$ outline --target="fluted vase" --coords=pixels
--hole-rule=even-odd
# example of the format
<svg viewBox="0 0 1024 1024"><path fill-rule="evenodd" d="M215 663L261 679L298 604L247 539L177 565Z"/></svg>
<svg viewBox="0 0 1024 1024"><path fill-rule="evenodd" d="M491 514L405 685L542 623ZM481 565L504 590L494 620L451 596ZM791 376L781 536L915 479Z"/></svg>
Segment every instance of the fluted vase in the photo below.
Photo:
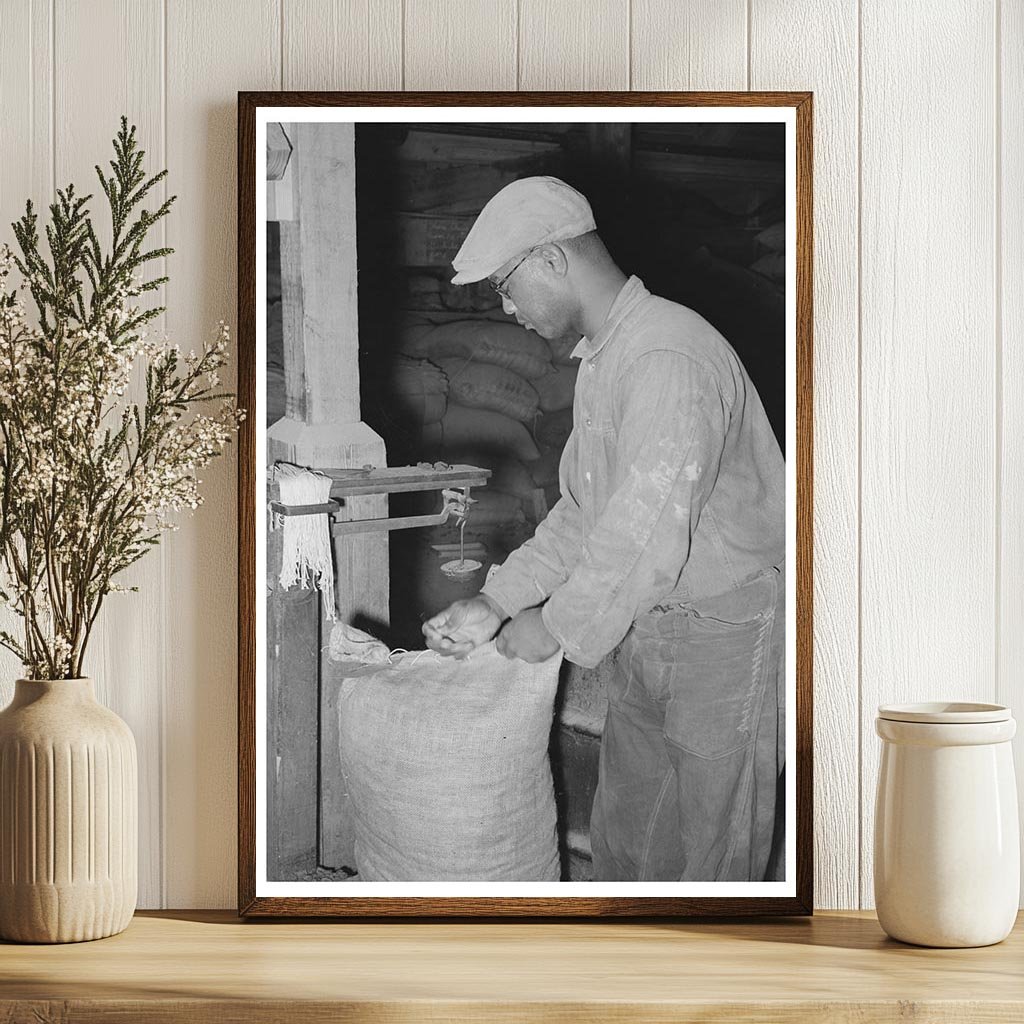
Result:
<svg viewBox="0 0 1024 1024"><path fill-rule="evenodd" d="M137 760L133 733L119 717L96 701L91 678L64 680L17 680L13 702L0 713L0 938L22 942L57 943L97 939L122 931L131 920L137 898Z"/></svg>

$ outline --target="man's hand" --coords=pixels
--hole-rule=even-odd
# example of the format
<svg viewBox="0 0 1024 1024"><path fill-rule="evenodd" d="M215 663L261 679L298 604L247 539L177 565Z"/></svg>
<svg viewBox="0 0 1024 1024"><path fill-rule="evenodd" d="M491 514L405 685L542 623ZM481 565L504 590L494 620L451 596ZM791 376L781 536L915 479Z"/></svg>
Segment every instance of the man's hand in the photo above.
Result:
<svg viewBox="0 0 1024 1024"><path fill-rule="evenodd" d="M424 623L422 630L429 648L445 656L464 657L476 648L492 639L498 631L506 617L500 606L485 595L480 594L473 598L457 601Z"/></svg>
<svg viewBox="0 0 1024 1024"><path fill-rule="evenodd" d="M496 650L508 659L516 658L531 663L542 662L554 655L560 649L560 644L549 632L543 622L540 608L533 608L522 612L510 620L501 631L496 642Z"/></svg>

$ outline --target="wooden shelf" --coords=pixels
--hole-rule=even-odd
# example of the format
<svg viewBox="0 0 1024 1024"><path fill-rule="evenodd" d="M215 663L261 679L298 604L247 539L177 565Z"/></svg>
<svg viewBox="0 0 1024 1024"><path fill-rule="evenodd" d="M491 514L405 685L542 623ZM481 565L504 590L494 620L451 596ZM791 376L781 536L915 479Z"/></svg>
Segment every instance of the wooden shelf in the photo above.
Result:
<svg viewBox="0 0 1024 1024"><path fill-rule="evenodd" d="M672 922L500 923L239 921L232 912L141 912L124 934L106 940L67 946L0 945L0 1020L7 1024L48 1021L76 1024L111 1021L233 1024L246 1021L380 1022L467 1021L533 1022L666 1021L817 1022L871 1024L886 1021L1005 1023L1024 1019L1024 925L1001 945L971 950L927 950L888 941L870 913L827 912L808 918L753 922Z"/></svg>

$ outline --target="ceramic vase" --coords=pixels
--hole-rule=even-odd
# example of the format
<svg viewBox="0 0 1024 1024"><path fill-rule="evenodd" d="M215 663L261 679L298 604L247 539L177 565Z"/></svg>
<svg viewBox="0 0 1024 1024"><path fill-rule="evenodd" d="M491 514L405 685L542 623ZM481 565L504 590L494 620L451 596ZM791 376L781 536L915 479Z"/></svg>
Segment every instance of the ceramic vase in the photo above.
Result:
<svg viewBox="0 0 1024 1024"><path fill-rule="evenodd" d="M958 703L934 703L882 706L875 725L883 742L875 817L874 890L879 923L890 936L903 942L932 947L973 947L996 943L1008 936L1017 915L1019 892L1019 848L1018 811L1011 744L1016 725L1008 708L999 705Z"/></svg>
<svg viewBox="0 0 1024 1024"><path fill-rule="evenodd" d="M96 701L91 679L67 680L17 680L13 702L0 713L0 939L38 943L73 942L100 938L122 931L132 918L137 896L137 765L134 739L126 723Z"/></svg>

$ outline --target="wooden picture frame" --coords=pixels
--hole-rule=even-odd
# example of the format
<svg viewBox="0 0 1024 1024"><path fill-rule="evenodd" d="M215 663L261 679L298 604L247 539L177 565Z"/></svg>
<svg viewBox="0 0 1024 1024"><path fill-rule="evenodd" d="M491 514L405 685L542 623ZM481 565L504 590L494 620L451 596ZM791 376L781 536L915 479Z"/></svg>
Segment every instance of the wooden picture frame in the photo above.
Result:
<svg viewBox="0 0 1024 1024"><path fill-rule="evenodd" d="M310 916L355 917L671 917L811 914L813 905L812 816L812 95L806 92L376 93L240 92L238 100L238 401L250 413L241 427L238 486L239 577L238 830L238 913L248 917ZM267 126L287 122L287 116L338 121L338 112L349 112L355 123L396 116L395 108L405 108L408 121L430 121L429 110L464 113L466 122L480 122L484 107L495 121L530 121L543 109L566 108L563 121L601 127L600 110L630 111L633 124L646 115L669 122L677 116L718 124L726 110L783 124L786 132L786 226L795 244L787 254L785 289L787 335L786 450L790 505L788 564L797 566L788 611L789 733L786 764L795 766L795 777L787 779L786 876L783 882L707 883L727 890L721 895L686 888L688 883L664 883L679 889L650 895L644 882L624 883L636 891L580 895L578 887L603 883L557 883L574 887L571 895L491 895L467 885L464 891L426 887L414 896L396 887L395 894L355 895L341 884L317 882L314 869L308 883L267 881L268 795L259 791L260 771L267 773L267 714L265 649L267 642L257 571L267 538L256 531L264 516L267 480L256 460L267 457L264 430L266 392L258 393L257 341L263 337L257 300L267 301L260 262L266 263L266 210L271 201L258 177L287 165L292 140L268 135ZM380 572L380 548L350 553L338 575ZM378 518L388 514L381 496L361 496L348 501L348 518ZM325 401L359 405L358 385L339 373ZM355 467L376 458L374 445L356 440L347 449ZM322 804L304 810L303 828L322 828ZM322 298L328 306L355 288L355 266L350 281ZM281 201L287 206L300 193L297 182ZM315 231L322 213L315 211L304 220ZM301 416L300 399L290 397L290 409ZM291 689L280 699L299 700L302 695ZM307 364L284 373L312 373ZM317 658L312 647L295 657Z"/></svg>

